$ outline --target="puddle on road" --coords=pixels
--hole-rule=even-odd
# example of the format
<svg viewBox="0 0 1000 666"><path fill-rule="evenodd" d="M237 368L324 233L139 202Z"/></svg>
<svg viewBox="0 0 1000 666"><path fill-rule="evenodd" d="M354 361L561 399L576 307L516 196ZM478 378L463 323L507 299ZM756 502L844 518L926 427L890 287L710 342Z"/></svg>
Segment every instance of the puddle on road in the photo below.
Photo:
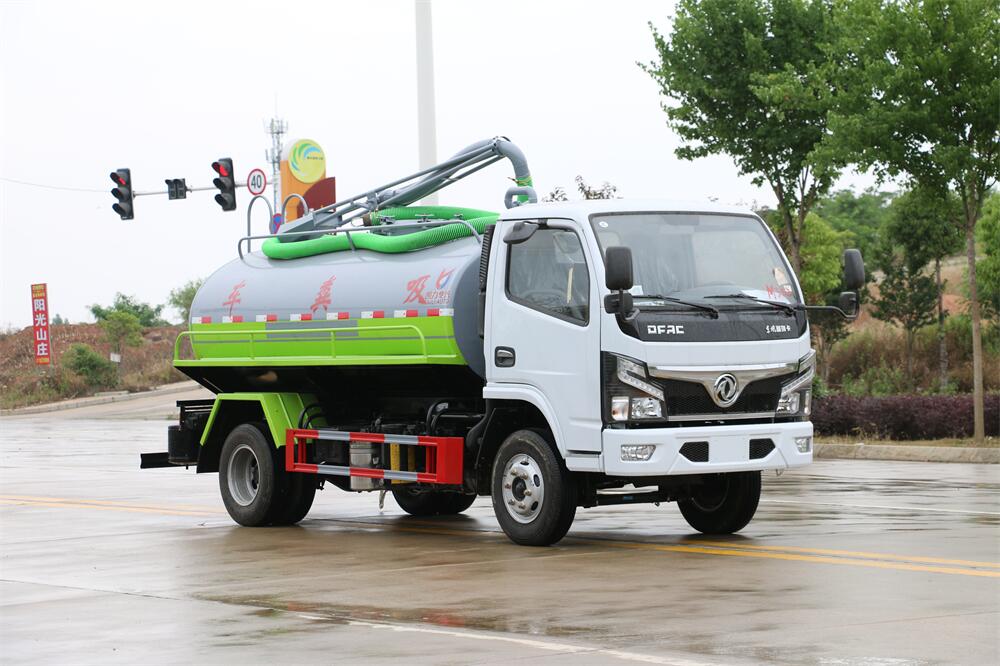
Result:
<svg viewBox="0 0 1000 666"><path fill-rule="evenodd" d="M246 607L257 607L248 613L254 617L281 619L290 614L314 616L325 625L347 625L354 621L408 624L427 624L443 628L551 637L596 636L594 627L572 626L550 622L538 617L517 618L492 614L485 609L470 609L469 613L457 613L453 610L433 608L397 609L363 605L349 606L311 602L307 603L264 597L223 597L197 596L198 599ZM309 629L301 628L281 631L305 631Z"/></svg>

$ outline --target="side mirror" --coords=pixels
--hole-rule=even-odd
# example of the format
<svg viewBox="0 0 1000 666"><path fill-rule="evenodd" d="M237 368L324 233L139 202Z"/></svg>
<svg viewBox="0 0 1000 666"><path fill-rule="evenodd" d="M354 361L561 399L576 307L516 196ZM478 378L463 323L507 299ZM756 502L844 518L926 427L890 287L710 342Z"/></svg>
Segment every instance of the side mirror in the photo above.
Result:
<svg viewBox="0 0 1000 666"><path fill-rule="evenodd" d="M848 318L852 319L857 317L859 313L858 293L854 291L845 291L840 294L838 298L838 306Z"/></svg>
<svg viewBox="0 0 1000 666"><path fill-rule="evenodd" d="M633 287L633 267L631 249L623 246L613 246L607 248L605 252L606 285L609 290L616 291L627 291Z"/></svg>
<svg viewBox="0 0 1000 666"><path fill-rule="evenodd" d="M616 293L606 295L604 303L606 312L619 315L627 319L633 315L633 295L627 291L633 287L633 270L632 257L630 248L622 246L615 246L606 248L605 259L606 287Z"/></svg>
<svg viewBox="0 0 1000 666"><path fill-rule="evenodd" d="M530 239L539 228L538 223L523 221L519 221L514 224L504 237L504 242L508 244L517 244L522 243Z"/></svg>
<svg viewBox="0 0 1000 666"><path fill-rule="evenodd" d="M843 255L844 266L843 271L843 285L845 290L852 291L856 291L862 288L865 283L865 271L862 256L859 250L855 249L845 249Z"/></svg>

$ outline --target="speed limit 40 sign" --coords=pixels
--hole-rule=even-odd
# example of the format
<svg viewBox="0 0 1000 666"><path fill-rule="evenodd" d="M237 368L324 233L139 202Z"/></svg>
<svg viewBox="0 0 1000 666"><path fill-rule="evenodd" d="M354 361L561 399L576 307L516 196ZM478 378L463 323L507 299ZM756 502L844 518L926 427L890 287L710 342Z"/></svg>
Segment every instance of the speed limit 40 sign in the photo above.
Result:
<svg viewBox="0 0 1000 666"><path fill-rule="evenodd" d="M247 183L248 191L253 195L260 195L266 190L267 180L264 171L259 168L255 168L248 174Z"/></svg>

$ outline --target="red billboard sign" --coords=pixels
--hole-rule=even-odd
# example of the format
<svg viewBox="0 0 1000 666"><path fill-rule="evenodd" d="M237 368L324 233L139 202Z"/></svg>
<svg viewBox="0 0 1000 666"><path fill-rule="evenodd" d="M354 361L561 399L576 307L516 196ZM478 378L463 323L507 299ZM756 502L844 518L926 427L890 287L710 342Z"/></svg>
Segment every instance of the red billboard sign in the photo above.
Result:
<svg viewBox="0 0 1000 666"><path fill-rule="evenodd" d="M37 365L51 365L51 348L47 294L47 285L43 283L31 285L32 299L32 309L34 356Z"/></svg>

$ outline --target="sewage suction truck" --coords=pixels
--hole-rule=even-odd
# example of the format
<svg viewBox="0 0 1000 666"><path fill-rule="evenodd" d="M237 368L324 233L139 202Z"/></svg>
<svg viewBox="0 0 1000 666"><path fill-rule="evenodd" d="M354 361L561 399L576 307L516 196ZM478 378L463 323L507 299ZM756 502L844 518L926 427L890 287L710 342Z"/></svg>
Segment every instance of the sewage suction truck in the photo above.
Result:
<svg viewBox="0 0 1000 666"><path fill-rule="evenodd" d="M856 249L844 253L844 289L838 306L806 306L794 272L767 225L750 211L712 205L620 200L538 203L524 154L505 137L475 143L439 165L319 209L284 225L276 235L241 237L237 257L207 278L193 301L190 328L176 338L174 366L216 394L213 400L180 401L180 422L168 428L168 452L143 454L141 467L196 466L197 472L218 472L222 498L231 519L244 526L290 525L306 517L317 490L329 484L345 491L392 493L400 508L412 515L456 514L469 508L477 496L490 496L500 528L518 545L550 545L565 536L579 507L676 501L690 527L710 534L736 533L754 517L761 491L761 471L799 467L812 462L811 388L815 363L806 313L814 309L855 317L865 269ZM424 197L501 159L513 165L515 185L506 192L504 212L416 204Z"/></svg>

